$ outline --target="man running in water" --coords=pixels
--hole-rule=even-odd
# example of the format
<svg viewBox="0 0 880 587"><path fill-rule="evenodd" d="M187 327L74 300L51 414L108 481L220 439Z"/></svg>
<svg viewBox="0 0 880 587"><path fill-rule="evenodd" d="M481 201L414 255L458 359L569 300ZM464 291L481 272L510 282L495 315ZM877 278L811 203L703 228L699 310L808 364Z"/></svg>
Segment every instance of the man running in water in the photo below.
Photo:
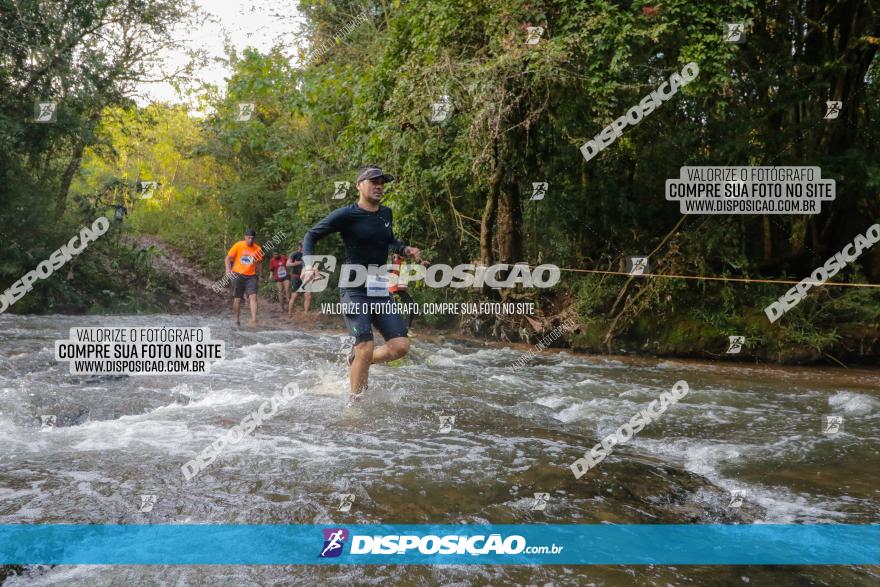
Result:
<svg viewBox="0 0 880 587"><path fill-rule="evenodd" d="M226 273L233 282L233 309L236 325L240 327L240 304L244 296L248 295L251 317L250 326L256 325L258 277L261 265L260 261L263 255L262 248L254 242L256 232L252 229L246 229L244 240L235 243L229 250L225 260Z"/></svg>
<svg viewBox="0 0 880 587"><path fill-rule="evenodd" d="M299 294L299 290L302 285L302 281L301 274L303 269L302 252L302 243L299 243L296 250L289 255L287 262L287 266L290 270L291 278L291 289L292 293L288 307L288 316L292 318L294 311L295 303ZM308 313L311 303L312 297L312 292L306 291L304 294L304 312Z"/></svg>
<svg viewBox="0 0 880 587"><path fill-rule="evenodd" d="M323 237L336 232L341 233L345 248L345 264L378 267L386 264L389 251L418 259L421 250L406 245L395 237L392 227L392 213L390 208L381 205L385 184L395 179L376 166L367 166L360 169L356 181L359 198L358 202L336 210L315 225L306 235L303 242L303 253L306 257L314 255L315 244ZM410 350L406 326L388 296L386 283L384 296L377 296L371 286L371 295L367 296L367 286L340 288L341 303L347 306L344 320L355 339L353 354L349 356L350 369L351 402L359 401L368 384L368 373L370 364L388 362L402 357ZM311 265L303 271L303 280L306 284L315 278L317 269ZM384 345L374 348L372 327L378 329L385 341Z"/></svg>

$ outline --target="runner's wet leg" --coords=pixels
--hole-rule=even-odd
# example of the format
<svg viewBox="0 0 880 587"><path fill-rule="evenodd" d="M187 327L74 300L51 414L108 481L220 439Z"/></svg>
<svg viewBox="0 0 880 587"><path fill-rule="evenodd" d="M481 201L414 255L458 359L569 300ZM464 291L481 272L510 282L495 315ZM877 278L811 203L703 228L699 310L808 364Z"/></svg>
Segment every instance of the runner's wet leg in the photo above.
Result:
<svg viewBox="0 0 880 587"><path fill-rule="evenodd" d="M373 360L374 350L374 343L371 341L357 343L354 348L354 358L351 364L350 371L351 396L353 397L362 393L367 389L369 368Z"/></svg>
<svg viewBox="0 0 880 587"><path fill-rule="evenodd" d="M408 337L404 336L390 339L386 341L384 345L372 352L372 363L381 363L396 360L406 355L409 349L409 341Z"/></svg>
<svg viewBox="0 0 880 587"><path fill-rule="evenodd" d="M251 318L251 325L256 325L257 303L257 296L255 293L248 296Z"/></svg>

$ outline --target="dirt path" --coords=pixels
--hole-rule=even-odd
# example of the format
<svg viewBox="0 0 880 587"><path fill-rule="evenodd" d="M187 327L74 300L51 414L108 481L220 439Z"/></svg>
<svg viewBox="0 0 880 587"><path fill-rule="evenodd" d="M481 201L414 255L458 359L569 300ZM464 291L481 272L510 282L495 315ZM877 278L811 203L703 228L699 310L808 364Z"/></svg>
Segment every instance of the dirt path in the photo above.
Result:
<svg viewBox="0 0 880 587"><path fill-rule="evenodd" d="M218 293L213 290L214 279L219 279L223 275L209 276L163 241L153 236L140 235L132 236L128 235L122 238L130 244L143 248L154 247L153 266L156 270L172 276L180 291L171 300L170 313L199 314L218 314L232 318L231 289L227 287ZM294 325L294 320L288 318L287 312L274 297L274 283L265 283L261 280L258 302L258 325L263 326L276 326L282 328ZM341 321L333 319L329 316L321 316L315 308L307 315L302 313L302 302L300 297L297 301L296 323L321 328L341 327ZM249 310L246 302L242 308L242 325L249 321Z"/></svg>
<svg viewBox="0 0 880 587"><path fill-rule="evenodd" d="M208 314L218 312L227 305L221 295L214 292L211 288L213 282L202 274L193 264L161 240L153 236L137 235L124 235L123 240L129 244L146 249L153 246L152 264L153 268L172 277L180 291L169 300L170 306L169 311L173 313L203 313Z"/></svg>

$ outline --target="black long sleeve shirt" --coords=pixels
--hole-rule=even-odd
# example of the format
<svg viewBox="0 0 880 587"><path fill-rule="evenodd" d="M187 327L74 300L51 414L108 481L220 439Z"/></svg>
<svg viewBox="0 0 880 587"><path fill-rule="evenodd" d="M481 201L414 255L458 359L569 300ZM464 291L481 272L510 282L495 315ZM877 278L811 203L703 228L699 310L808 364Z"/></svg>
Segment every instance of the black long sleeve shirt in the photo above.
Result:
<svg viewBox="0 0 880 587"><path fill-rule="evenodd" d="M315 244L323 237L336 232L341 234L345 247L345 264L371 266L380 266L387 263L389 251L402 255L406 245L395 237L392 226L392 212L390 208L380 205L376 212L370 212L362 209L355 203L335 210L311 228L303 238L303 255L314 255ZM366 288L347 288L351 291L359 291Z"/></svg>

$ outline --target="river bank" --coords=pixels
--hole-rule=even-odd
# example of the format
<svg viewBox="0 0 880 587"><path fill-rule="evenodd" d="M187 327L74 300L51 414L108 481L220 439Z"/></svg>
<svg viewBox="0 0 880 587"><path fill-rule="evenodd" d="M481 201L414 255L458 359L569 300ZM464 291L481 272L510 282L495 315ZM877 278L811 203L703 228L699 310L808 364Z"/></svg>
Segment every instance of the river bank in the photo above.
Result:
<svg viewBox="0 0 880 587"><path fill-rule="evenodd" d="M418 316L414 328L420 333L471 341L512 345L540 346L540 352L562 349L586 355L631 356L718 361L735 363L826 366L840 368L880 366L880 328L870 324L843 324L824 334L808 333L792 336L791 330L770 324L762 314L725 321L701 312L694 312L641 315L630 328L609 337L615 323L595 312L584 317L578 315L578 300L564 292L540 301L534 315L502 316L492 314L461 316ZM162 313L231 316L231 296L228 288L217 292L212 289L215 280L189 259L156 237L126 235L121 240L136 260L131 267L106 265L107 280L118 282L118 291L106 289L63 307L61 312L86 313ZM323 329L343 328L343 317L336 315L321 315L320 303L338 301L331 291L317 296L310 314L303 314L301 299L293 320L275 299L275 284L262 280L260 287L258 322L267 325L293 325L300 323ZM20 305L29 313L36 311L58 311L53 304L36 304ZM738 352L729 352L730 336L743 336ZM416 303L426 303L424 290L416 290L414 296ZM243 324L247 322L248 311L245 303L242 308ZM578 325L561 327L565 320Z"/></svg>

